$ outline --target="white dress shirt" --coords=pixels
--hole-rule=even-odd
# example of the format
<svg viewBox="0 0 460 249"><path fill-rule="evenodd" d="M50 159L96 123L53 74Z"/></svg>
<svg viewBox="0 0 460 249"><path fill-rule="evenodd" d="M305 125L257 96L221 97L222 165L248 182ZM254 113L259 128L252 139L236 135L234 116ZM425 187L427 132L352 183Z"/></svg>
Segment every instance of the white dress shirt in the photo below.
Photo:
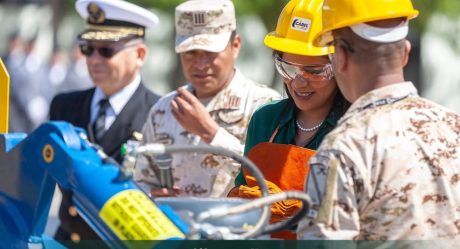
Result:
<svg viewBox="0 0 460 249"><path fill-rule="evenodd" d="M118 115L123 109L140 84L141 78L139 73L132 82L126 86L116 93L109 97L110 107L106 110L105 125L105 130L108 130L115 120ZM99 109L100 108L99 103L101 100L107 98L107 97L99 87L96 87L91 103L91 118L90 120L93 124L96 120Z"/></svg>

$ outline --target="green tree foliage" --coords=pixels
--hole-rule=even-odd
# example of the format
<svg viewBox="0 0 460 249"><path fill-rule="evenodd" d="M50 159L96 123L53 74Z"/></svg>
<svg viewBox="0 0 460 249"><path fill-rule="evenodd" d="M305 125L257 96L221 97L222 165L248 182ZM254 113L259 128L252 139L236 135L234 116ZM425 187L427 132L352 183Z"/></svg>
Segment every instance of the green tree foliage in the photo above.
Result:
<svg viewBox="0 0 460 249"><path fill-rule="evenodd" d="M422 33L425 29L428 21L432 15L441 13L451 18L458 18L460 13L460 0L412 0L415 7L420 11L420 15L413 21L411 25L418 33ZM233 0L238 15L244 15L254 13L261 17L268 29L273 29L275 26L279 15L283 7L289 0ZM173 13L177 5L185 1L183 0L127 0L130 2L146 7L154 8ZM67 10L72 10L75 0L67 0Z"/></svg>
<svg viewBox="0 0 460 249"><path fill-rule="evenodd" d="M460 13L460 0L413 0L414 6L421 12L418 18L414 20L413 27L415 27L418 32L423 32L429 19L433 14L442 13L452 18L457 18ZM283 7L289 0L234 0L237 12L239 15L255 13L261 17L268 28L273 27L276 25L277 18ZM174 11L175 6L183 2L183 0L133 0L132 2L144 6L152 7L168 11Z"/></svg>
<svg viewBox="0 0 460 249"><path fill-rule="evenodd" d="M441 14L445 15L449 18L456 19L459 17L460 11L460 0L413 0L413 3L416 9L418 9L420 12L419 16L415 19L412 25L419 33L423 33L425 29L428 22L432 15L437 14Z"/></svg>
<svg viewBox="0 0 460 249"><path fill-rule="evenodd" d="M245 15L254 13L260 16L267 27L272 27L273 29L276 24L279 14L284 6L289 0L234 0L236 11L238 15ZM185 0L154 0L156 1L148 0L135 0L130 2L132 2L142 6L155 8L160 9L166 11L174 11L175 7Z"/></svg>

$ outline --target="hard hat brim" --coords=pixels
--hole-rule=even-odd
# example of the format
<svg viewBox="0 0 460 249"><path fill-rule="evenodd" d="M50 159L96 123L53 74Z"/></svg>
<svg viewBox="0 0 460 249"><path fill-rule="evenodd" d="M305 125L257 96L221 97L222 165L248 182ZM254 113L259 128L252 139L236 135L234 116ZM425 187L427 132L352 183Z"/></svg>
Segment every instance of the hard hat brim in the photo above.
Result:
<svg viewBox="0 0 460 249"><path fill-rule="evenodd" d="M303 42L298 40L290 39L286 39L285 37L281 37L276 34L276 32L271 32L265 36L264 43L266 46L274 50L282 52L287 53L306 56L322 56L327 55L333 52L330 47L325 46L321 47L314 46L314 44L307 42Z"/></svg>

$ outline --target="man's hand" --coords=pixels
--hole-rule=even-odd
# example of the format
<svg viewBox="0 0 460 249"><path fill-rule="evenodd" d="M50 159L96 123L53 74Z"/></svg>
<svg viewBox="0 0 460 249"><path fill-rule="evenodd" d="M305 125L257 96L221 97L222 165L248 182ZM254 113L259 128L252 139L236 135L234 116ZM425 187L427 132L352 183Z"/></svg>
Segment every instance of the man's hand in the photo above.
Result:
<svg viewBox="0 0 460 249"><path fill-rule="evenodd" d="M173 189L165 188L152 188L150 192L152 197L171 197L178 196L181 192L181 190L177 187L173 187Z"/></svg>
<svg viewBox="0 0 460 249"><path fill-rule="evenodd" d="M215 136L219 128L218 124L212 119L205 107L195 96L184 88L177 88L178 96L173 99L171 103L172 112L174 116L184 129L193 134L200 136L203 141L209 144Z"/></svg>

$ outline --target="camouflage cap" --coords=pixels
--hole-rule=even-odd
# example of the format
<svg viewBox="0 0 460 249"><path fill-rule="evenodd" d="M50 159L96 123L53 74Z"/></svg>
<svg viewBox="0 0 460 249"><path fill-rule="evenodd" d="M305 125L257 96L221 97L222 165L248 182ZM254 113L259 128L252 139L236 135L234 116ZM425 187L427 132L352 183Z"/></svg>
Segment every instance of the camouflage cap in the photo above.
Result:
<svg viewBox="0 0 460 249"><path fill-rule="evenodd" d="M159 22L158 17L152 12L138 6L122 0L78 0L75 5L77 10L81 17L87 20L88 27L79 35L79 40L102 41L117 41L131 38L144 37L145 33L145 28L156 26Z"/></svg>
<svg viewBox="0 0 460 249"><path fill-rule="evenodd" d="M212 52L220 52L224 50L229 41L231 34L236 28L235 8L232 2L228 0L189 0L176 7L175 17L176 37L175 47L176 53L182 53L188 51L197 49Z"/></svg>

